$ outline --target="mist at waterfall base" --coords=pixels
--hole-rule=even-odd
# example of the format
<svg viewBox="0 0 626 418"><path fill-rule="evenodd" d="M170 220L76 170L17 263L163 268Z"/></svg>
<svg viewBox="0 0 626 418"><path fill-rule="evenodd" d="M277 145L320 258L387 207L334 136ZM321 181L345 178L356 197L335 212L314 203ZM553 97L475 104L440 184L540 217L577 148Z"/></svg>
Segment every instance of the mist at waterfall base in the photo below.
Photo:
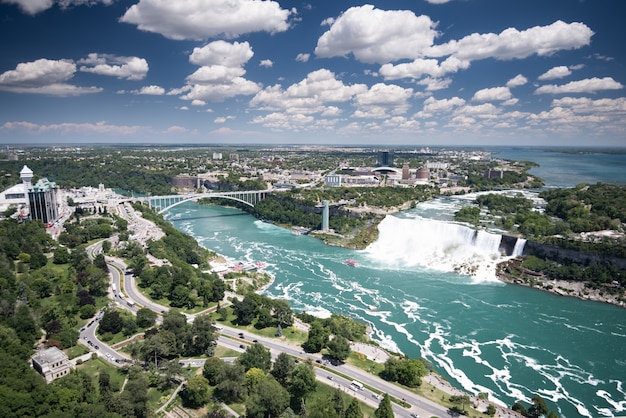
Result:
<svg viewBox="0 0 626 418"><path fill-rule="evenodd" d="M380 238L366 250L359 251L327 246L315 238L299 235L248 216L228 216L239 212L233 209L189 203L170 209L168 219L180 230L194 237L205 247L236 260L263 261L276 281L264 292L269 296L288 300L296 312L305 311L321 315L340 313L368 323L372 330L372 339L392 351L401 352L412 358L425 357L454 385L473 393L486 392L490 399L508 407L518 400L528 403L534 394L540 394L560 416L614 416L626 411L626 392L622 382L626 372L626 310L603 304L558 297L532 289L504 284L496 280L492 266L503 257L497 249L500 235L483 236L463 226L421 217L436 203L429 202L426 206L385 219L380 225ZM346 266L345 259L356 259L358 267ZM441 201L441 207L452 205L450 201Z"/></svg>

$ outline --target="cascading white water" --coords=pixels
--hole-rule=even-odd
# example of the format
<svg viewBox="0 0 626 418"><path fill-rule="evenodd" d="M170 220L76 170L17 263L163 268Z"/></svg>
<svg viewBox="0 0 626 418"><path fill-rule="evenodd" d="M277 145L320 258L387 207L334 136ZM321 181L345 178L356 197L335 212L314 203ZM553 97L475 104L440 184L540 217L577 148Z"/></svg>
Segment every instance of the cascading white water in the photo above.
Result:
<svg viewBox="0 0 626 418"><path fill-rule="evenodd" d="M407 266L420 266L442 271L455 271L461 274L469 275L480 281L496 281L495 268L497 263L503 259L499 249L502 235L481 231L476 231L468 227L458 224L423 218L401 218L393 216L388 216L379 224L379 237L377 241L369 246L366 251L370 257L381 263Z"/></svg>
<svg viewBox="0 0 626 418"><path fill-rule="evenodd" d="M522 238L517 238L517 240L513 249L511 256L514 257L521 257L523 254L524 247L526 243L527 240Z"/></svg>

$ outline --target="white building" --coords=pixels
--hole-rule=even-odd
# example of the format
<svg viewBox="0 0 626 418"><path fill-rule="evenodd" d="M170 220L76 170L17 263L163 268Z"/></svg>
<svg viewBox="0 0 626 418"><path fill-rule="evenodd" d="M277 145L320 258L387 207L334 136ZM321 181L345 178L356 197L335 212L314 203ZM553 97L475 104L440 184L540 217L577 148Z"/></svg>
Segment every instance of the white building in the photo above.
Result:
<svg viewBox="0 0 626 418"><path fill-rule="evenodd" d="M3 212L14 206L24 217L28 215L28 188L31 184L33 173L25 164L20 173L20 177L23 183L14 185L0 193L0 212Z"/></svg>
<svg viewBox="0 0 626 418"><path fill-rule="evenodd" d="M34 355L31 359L33 368L45 378L47 384L56 379L69 374L71 369L71 364L67 355L62 351L56 347L53 346Z"/></svg>

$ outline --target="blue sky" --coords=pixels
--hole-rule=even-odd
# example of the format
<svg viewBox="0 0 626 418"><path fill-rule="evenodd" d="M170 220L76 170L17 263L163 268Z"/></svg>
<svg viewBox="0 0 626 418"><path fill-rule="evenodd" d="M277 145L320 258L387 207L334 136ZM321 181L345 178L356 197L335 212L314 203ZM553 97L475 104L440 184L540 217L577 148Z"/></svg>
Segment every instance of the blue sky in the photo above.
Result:
<svg viewBox="0 0 626 418"><path fill-rule="evenodd" d="M0 144L33 143L291 143L387 145L475 145L626 146L626 0L390 0L359 3L354 1L158 0L0 0Z"/></svg>

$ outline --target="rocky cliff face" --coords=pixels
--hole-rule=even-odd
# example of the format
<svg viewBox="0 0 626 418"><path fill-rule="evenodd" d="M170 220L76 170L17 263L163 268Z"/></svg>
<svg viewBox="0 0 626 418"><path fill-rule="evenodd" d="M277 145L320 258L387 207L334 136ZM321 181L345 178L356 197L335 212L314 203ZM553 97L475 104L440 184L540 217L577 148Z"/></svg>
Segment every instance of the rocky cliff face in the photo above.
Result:
<svg viewBox="0 0 626 418"><path fill-rule="evenodd" d="M541 258L559 262L571 261L579 264L586 265L591 263L604 262L608 262L621 269L626 269L626 259L616 257L587 253L575 250L561 248L553 245L542 244L532 241L527 241L524 247L523 256L532 255ZM508 239L517 239L514 237L507 237Z"/></svg>

